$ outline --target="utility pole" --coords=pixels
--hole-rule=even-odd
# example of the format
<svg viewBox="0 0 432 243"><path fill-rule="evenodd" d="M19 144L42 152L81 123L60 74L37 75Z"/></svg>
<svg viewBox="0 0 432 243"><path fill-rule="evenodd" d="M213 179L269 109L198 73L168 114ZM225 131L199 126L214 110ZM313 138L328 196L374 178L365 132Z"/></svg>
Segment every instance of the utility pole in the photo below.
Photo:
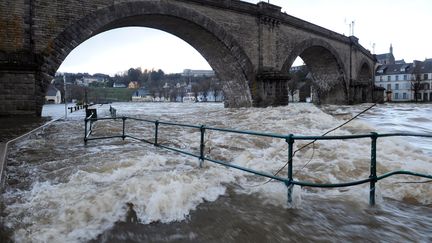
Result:
<svg viewBox="0 0 432 243"><path fill-rule="evenodd" d="M64 73L63 77L64 85L64 94L65 110L65 119L67 119L67 106L66 91L66 77Z"/></svg>

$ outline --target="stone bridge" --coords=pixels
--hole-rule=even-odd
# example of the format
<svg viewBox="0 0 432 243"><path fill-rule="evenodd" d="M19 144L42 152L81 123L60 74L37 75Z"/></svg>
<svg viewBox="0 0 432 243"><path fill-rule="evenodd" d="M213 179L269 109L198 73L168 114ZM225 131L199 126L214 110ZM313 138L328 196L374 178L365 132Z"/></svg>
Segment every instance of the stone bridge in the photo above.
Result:
<svg viewBox="0 0 432 243"><path fill-rule="evenodd" d="M373 75L376 58L358 43L358 39L353 36L347 37L281 12L280 7L263 2L252 4L236 0L59 0L1 0L0 5L0 116L15 115L40 115L47 87L59 66L70 52L87 39L102 32L120 27L135 26L150 27L168 32L184 40L196 49L209 63L223 83L227 107L263 106L287 104L287 87L289 69L298 55L304 60L313 78L313 87L316 101L326 103L353 103L373 101Z"/></svg>

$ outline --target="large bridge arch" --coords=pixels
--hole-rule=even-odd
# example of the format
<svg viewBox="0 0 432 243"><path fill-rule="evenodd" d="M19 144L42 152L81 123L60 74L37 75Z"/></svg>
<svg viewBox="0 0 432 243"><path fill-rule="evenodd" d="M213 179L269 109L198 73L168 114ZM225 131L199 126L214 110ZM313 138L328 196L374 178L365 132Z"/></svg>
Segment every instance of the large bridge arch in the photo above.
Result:
<svg viewBox="0 0 432 243"><path fill-rule="evenodd" d="M211 19L192 9L162 1L146 1L144 2L130 2L117 4L97 10L91 13L70 25L49 43L43 51L43 59L42 72L48 76L53 76L58 68L69 53L80 44L89 38L102 32L117 28L133 26L148 27L165 31L178 37L188 43L198 51L208 62L222 81L226 98L225 106L232 107L248 106L252 105L249 83L254 77L254 67L242 48L232 36L223 28Z"/></svg>
<svg viewBox="0 0 432 243"><path fill-rule="evenodd" d="M348 84L347 80L349 80L344 63L338 51L329 43L321 39L316 38L312 38L300 42L293 47L287 57L282 67L281 72L287 72L293 64L297 57L301 57L307 66L312 78L315 96L314 102L319 103L346 103L348 96Z"/></svg>

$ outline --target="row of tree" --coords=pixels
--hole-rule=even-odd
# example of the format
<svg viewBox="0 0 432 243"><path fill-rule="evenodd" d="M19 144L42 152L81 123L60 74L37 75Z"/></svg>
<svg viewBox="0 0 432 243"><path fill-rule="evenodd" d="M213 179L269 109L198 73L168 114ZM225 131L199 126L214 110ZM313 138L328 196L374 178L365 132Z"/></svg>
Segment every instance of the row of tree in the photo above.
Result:
<svg viewBox="0 0 432 243"><path fill-rule="evenodd" d="M199 76L201 77L189 76L184 76L180 73L172 74L166 74L162 69L152 70L137 68L131 68L126 71L117 74L113 77L105 74L97 74L91 75L87 73L61 73L57 74L54 81L54 85L64 94L63 79L64 75L68 84L68 91L67 96L69 100L75 99L80 101L85 99L85 92L95 92L97 88L104 89L113 87L114 82L123 84L127 87L130 82L137 82L140 87L150 92L153 97L166 97L176 96L183 97L188 93L192 92L196 98L200 95L206 97L211 93L215 95L222 93L222 87L220 81L214 77ZM77 85L77 80L81 80L84 78L99 78L106 81L104 82L94 82L90 83L88 88ZM124 95L122 94L123 99L120 101L124 101ZM94 98L91 94L89 97Z"/></svg>

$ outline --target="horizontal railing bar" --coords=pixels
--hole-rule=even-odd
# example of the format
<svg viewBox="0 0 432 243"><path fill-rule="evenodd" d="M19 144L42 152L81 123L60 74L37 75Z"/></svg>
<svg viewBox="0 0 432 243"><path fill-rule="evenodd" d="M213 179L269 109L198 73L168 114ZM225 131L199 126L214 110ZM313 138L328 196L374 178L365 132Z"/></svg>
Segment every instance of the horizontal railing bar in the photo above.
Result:
<svg viewBox="0 0 432 243"><path fill-rule="evenodd" d="M395 175L410 175L420 177L431 179L432 179L432 175L428 175L419 173L417 173L409 171L395 171L380 175L382 176L377 176L377 180L381 180L388 177Z"/></svg>
<svg viewBox="0 0 432 243"><path fill-rule="evenodd" d="M111 136L101 137L94 137L85 139L88 141L95 140L111 139L112 138L123 138L123 136L119 135L115 136Z"/></svg>
<svg viewBox="0 0 432 243"><path fill-rule="evenodd" d="M159 144L156 146L163 148L173 151L183 154L191 156L196 158L200 158L200 156L189 152L183 151L179 149L166 146L166 145Z"/></svg>
<svg viewBox="0 0 432 243"><path fill-rule="evenodd" d="M313 187L328 188L347 187L354 186L366 183L371 181L373 179L369 178L367 179L365 179L357 181L344 183L335 183L329 184L313 183L301 181L293 181L292 184L293 184L306 187Z"/></svg>
<svg viewBox="0 0 432 243"><path fill-rule="evenodd" d="M160 125L161 124L166 125L170 125L184 127L193 128L200 129L201 127L202 126L192 125L186 124L174 123L168 122L158 121Z"/></svg>
<svg viewBox="0 0 432 243"><path fill-rule="evenodd" d="M427 134L411 133L388 133L386 134L377 134L378 137L393 137L397 136L401 137L403 136L420 137L425 137L432 138L432 134Z"/></svg>
<svg viewBox="0 0 432 243"><path fill-rule="evenodd" d="M119 117L105 117L101 118L88 118L87 121L92 121L107 120L120 120L123 118ZM128 117L127 119L129 119Z"/></svg>
<svg viewBox="0 0 432 243"><path fill-rule="evenodd" d="M154 145L154 143L150 141L145 139L141 139L133 136L127 135L125 137L129 138L143 142Z"/></svg>
<svg viewBox="0 0 432 243"><path fill-rule="evenodd" d="M297 140L346 140L364 138L369 138L373 136L372 134L360 134L358 135L344 135L326 136L312 136L294 135L293 134L292 139Z"/></svg>
<svg viewBox="0 0 432 243"><path fill-rule="evenodd" d="M154 123L157 121L144 119L139 118L127 117L127 119L138 121L141 121L150 123Z"/></svg>
<svg viewBox="0 0 432 243"><path fill-rule="evenodd" d="M286 139L287 137L287 135L274 134L270 133L266 133L250 131L245 131L230 129L221 128L209 127L206 126L205 129L208 130L218 131L234 133L241 134L251 135L267 137L279 138Z"/></svg>
<svg viewBox="0 0 432 243"><path fill-rule="evenodd" d="M238 169L243 171L251 173L265 177L280 181L286 183L289 181L285 178L282 178L274 175L263 172L258 171L251 169L242 167L234 164L230 164L222 161L216 160L210 158L204 157L204 160L208 161L225 166Z"/></svg>

